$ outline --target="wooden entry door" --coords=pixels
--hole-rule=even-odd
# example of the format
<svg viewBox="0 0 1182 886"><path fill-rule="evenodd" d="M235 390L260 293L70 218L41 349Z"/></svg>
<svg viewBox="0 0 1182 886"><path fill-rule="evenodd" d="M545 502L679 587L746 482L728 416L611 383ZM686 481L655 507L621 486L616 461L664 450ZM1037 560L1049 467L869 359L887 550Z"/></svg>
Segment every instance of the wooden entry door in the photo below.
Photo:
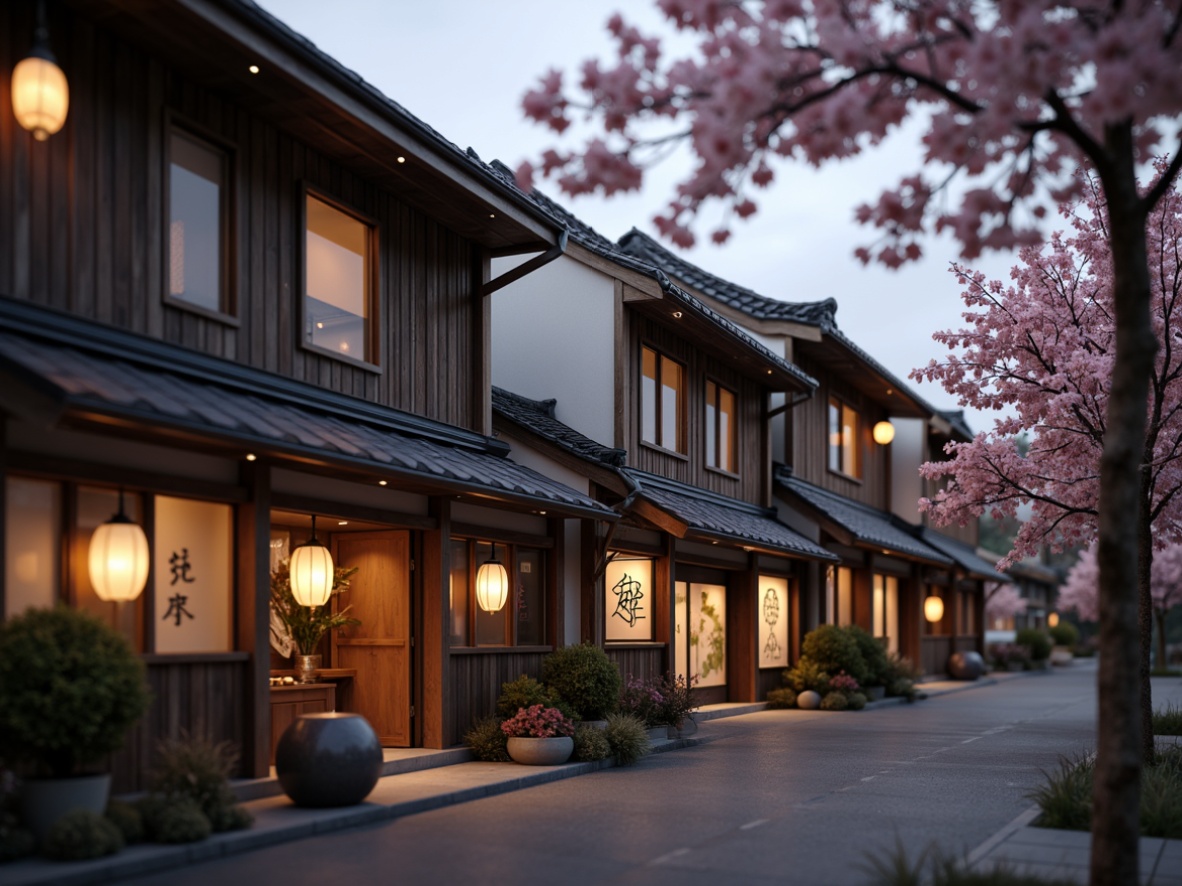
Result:
<svg viewBox="0 0 1182 886"><path fill-rule="evenodd" d="M392 530L360 533L343 533L334 537L334 554L337 565L358 568L349 590L338 595L340 607L353 605L350 614L361 621L361 625L342 628L334 633L333 651L335 666L355 669L352 708L367 718L377 733L384 747L410 747L411 738L410 537L409 532Z"/></svg>

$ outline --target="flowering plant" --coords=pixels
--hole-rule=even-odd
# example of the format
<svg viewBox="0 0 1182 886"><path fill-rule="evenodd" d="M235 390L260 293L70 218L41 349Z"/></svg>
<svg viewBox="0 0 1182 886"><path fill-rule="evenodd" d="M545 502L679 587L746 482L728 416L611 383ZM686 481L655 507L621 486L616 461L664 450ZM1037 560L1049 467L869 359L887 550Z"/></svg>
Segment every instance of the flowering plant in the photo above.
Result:
<svg viewBox="0 0 1182 886"><path fill-rule="evenodd" d="M840 673L829 680L829 686L831 690L847 693L857 692L860 688L858 681L853 677L847 674L843 669Z"/></svg>
<svg viewBox="0 0 1182 886"><path fill-rule="evenodd" d="M544 738L574 735L574 724L556 708L546 706L542 704L536 704L526 708L519 708L517 713L503 722L500 729L509 737L521 737Z"/></svg>
<svg viewBox="0 0 1182 886"><path fill-rule="evenodd" d="M668 674L643 680L628 676L619 704L620 713L633 715L642 720L648 728L666 725L680 728L686 718L697 706L693 696L692 685L698 681L696 676L687 681L684 676Z"/></svg>

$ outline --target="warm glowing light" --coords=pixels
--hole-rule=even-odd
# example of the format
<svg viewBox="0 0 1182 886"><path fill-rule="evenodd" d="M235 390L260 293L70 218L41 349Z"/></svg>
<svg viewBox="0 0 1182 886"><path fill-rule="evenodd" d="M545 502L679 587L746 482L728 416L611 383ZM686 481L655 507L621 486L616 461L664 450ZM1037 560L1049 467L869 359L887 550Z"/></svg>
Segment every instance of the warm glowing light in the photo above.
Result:
<svg viewBox="0 0 1182 886"><path fill-rule="evenodd" d="M681 311L674 311L672 314L673 318L678 319L679 319L683 316L683 312Z"/></svg>
<svg viewBox="0 0 1182 886"><path fill-rule="evenodd" d="M334 567L331 553L317 539L315 533L315 516L312 520L312 534L308 541L296 547L292 552L289 565L291 590L297 602L304 606L315 607L324 605L331 595L334 579Z"/></svg>
<svg viewBox="0 0 1182 886"><path fill-rule="evenodd" d="M944 610L944 605L942 599L937 596L933 595L927 597L924 602L924 615L927 621L931 623L939 622L943 618Z"/></svg>
<svg viewBox="0 0 1182 886"><path fill-rule="evenodd" d="M119 512L108 521L97 528L90 541L88 560L91 584L100 600L120 603L135 600L144 588L149 572L149 550L144 530L124 514L121 492Z"/></svg>
<svg viewBox="0 0 1182 886"><path fill-rule="evenodd" d="M388 482L389 481L383 480L378 480L378 485L382 486L386 486Z"/></svg>
<svg viewBox="0 0 1182 886"><path fill-rule="evenodd" d="M1047 621L1048 627L1054 628L1059 625L1060 620L1059 616L1057 612L1051 612L1048 616Z"/></svg>
<svg viewBox="0 0 1182 886"><path fill-rule="evenodd" d="M396 159L398 163L405 163L405 157L399 155Z"/></svg>
<svg viewBox="0 0 1182 886"><path fill-rule="evenodd" d="M246 461L252 462L257 460L257 456L252 453L248 453L245 457Z"/></svg>
<svg viewBox="0 0 1182 886"><path fill-rule="evenodd" d="M260 68L256 65L251 64L248 69L251 74L257 74L260 72Z"/></svg>
<svg viewBox="0 0 1182 886"><path fill-rule="evenodd" d="M893 441L895 434L895 427L888 421L880 421L873 426L872 434L874 441L880 445L887 445Z"/></svg>
<svg viewBox="0 0 1182 886"><path fill-rule="evenodd" d="M67 117L69 102L68 84L64 72L57 65L45 45L39 42L34 47L30 55L18 63L12 73L11 85L13 113L20 125L32 133L36 140L44 141L61 129Z"/></svg>
<svg viewBox="0 0 1182 886"><path fill-rule="evenodd" d="M507 601L509 584L507 571L504 565L497 559L494 544L491 558L483 563L478 570L476 580L476 595L477 603L484 612L493 613L500 611Z"/></svg>

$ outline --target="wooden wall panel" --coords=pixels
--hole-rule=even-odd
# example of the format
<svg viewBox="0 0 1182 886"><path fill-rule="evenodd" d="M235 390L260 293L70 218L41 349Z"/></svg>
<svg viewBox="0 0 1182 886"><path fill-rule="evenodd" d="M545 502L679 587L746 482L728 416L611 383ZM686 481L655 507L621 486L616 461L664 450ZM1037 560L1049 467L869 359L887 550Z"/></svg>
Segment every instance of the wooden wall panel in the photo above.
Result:
<svg viewBox="0 0 1182 886"><path fill-rule="evenodd" d="M186 661L175 663L150 663L147 668L147 679L153 696L150 708L129 735L122 749L112 756L112 792L120 793L147 789L146 778L156 759L156 743L164 736L176 738L184 734L208 739L215 743L228 740L242 753L247 733L244 717L248 662L244 660L205 662Z"/></svg>
<svg viewBox="0 0 1182 886"><path fill-rule="evenodd" d="M630 677L640 680L661 677L670 669L666 663L667 647L663 645L643 647L617 646L608 645L605 649L607 655L617 666L624 681Z"/></svg>
<svg viewBox="0 0 1182 886"><path fill-rule="evenodd" d="M27 50L32 4L16 3L0 7L0 194L0 297L27 300L361 398L472 428L484 361L473 363L471 348L483 303L474 296L478 249L472 243L262 119L240 110L231 99L188 83L159 60L118 41L82 18L67 18L56 4L50 8L53 47L71 82L71 107L64 130L41 144L14 123L7 98L11 68ZM237 299L237 326L165 304L164 248L167 126L170 116L232 146L235 164L236 238L231 276ZM312 186L379 223L379 327L381 374L300 347L297 327L302 233L299 226L302 183Z"/></svg>
<svg viewBox="0 0 1182 886"><path fill-rule="evenodd" d="M626 338L631 359L624 361L625 408L628 415L622 444L628 451L629 465L681 482L748 502L767 505L764 479L767 471L763 409L766 393L764 389L677 335L675 331L626 310ZM645 344L681 363L686 369L686 452L684 458L644 444L640 441L640 353ZM706 468L705 386L709 379L735 392L737 398L737 476Z"/></svg>
<svg viewBox="0 0 1182 886"><path fill-rule="evenodd" d="M502 684L513 681L524 674L536 679L540 677L542 660L546 652L515 651L455 654L450 657L449 690L444 697L451 705L450 725L453 731L447 737L448 746L460 743L465 733L479 720L494 715Z"/></svg>

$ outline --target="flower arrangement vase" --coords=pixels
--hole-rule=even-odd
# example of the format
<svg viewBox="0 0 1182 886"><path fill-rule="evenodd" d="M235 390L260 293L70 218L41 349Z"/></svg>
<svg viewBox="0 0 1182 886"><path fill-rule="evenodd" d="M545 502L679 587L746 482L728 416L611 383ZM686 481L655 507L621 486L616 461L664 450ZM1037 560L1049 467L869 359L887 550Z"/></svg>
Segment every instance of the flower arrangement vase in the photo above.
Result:
<svg viewBox="0 0 1182 886"><path fill-rule="evenodd" d="M574 744L570 736L557 736L544 738L522 737L508 737L507 750L512 760L518 763L528 765L557 765L567 762L573 752Z"/></svg>
<svg viewBox="0 0 1182 886"><path fill-rule="evenodd" d="M317 683L316 671L321 667L322 656L318 654L310 655L297 654L295 657L296 666L298 673L298 681L303 684Z"/></svg>

